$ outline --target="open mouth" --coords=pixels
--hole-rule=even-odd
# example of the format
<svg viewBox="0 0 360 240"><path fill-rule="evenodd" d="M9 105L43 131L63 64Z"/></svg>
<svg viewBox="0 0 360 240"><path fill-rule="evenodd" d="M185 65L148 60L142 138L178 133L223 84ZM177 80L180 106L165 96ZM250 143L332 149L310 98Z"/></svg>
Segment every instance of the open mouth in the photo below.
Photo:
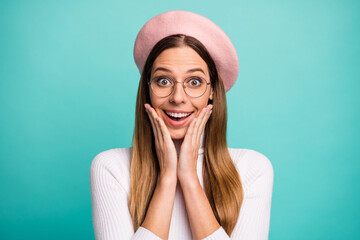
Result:
<svg viewBox="0 0 360 240"><path fill-rule="evenodd" d="M185 119L192 115L193 112L189 112L185 113L187 112L180 113L172 112L163 110L166 115L171 119L176 121L180 121Z"/></svg>

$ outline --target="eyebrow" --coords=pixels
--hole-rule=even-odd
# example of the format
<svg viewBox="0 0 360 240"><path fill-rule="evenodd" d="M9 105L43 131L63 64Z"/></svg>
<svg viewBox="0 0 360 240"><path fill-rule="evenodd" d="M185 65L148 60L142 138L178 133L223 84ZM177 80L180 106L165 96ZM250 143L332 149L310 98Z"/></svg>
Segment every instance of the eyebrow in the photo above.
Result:
<svg viewBox="0 0 360 240"><path fill-rule="evenodd" d="M185 73L189 73L199 71L203 73L205 75L206 75L204 71L202 70L204 69L198 68L192 68L194 69L190 69ZM170 70L162 67L159 67L155 69L154 72L154 73L159 70L167 72L171 72Z"/></svg>

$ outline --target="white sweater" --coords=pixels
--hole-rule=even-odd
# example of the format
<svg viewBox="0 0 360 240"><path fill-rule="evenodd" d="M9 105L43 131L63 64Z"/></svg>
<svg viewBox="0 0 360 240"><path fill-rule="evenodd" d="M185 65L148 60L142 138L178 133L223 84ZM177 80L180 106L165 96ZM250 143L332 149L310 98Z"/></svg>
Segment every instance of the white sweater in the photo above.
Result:
<svg viewBox="0 0 360 240"><path fill-rule="evenodd" d="M90 170L90 179L92 203L92 212L95 237L98 240L118 240L122 239L127 240L160 240L160 238L150 231L140 226L135 233L133 226L127 203L130 189L130 154L131 148L115 148L100 153L93 159ZM238 170L244 191L244 198L237 223L230 237L228 236L222 227L204 239L209 240L241 239L244 240L263 240L268 239L273 182L273 170L272 165L268 158L262 154L253 150L245 149L235 149L229 148L230 155ZM180 184L178 182L177 186L169 234L169 240L187 240L192 239L191 229L187 215L185 204ZM203 148L200 148L197 165L197 171L200 182L203 187L202 167L203 157Z"/></svg>

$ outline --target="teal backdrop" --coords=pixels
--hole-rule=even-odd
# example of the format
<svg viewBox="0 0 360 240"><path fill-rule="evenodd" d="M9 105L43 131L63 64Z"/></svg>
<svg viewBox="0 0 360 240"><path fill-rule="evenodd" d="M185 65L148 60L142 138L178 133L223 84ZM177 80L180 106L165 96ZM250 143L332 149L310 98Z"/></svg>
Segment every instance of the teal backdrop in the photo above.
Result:
<svg viewBox="0 0 360 240"><path fill-rule="evenodd" d="M20 1L0 0L0 239L68 239L94 239L91 212L91 200L89 180L89 170L92 159L99 153L108 149L130 146L134 125L135 98L140 75L133 59L133 46L137 33L146 21L157 14L174 9L193 11L211 19L228 34L238 52L240 67L238 81L228 93L228 143L230 147L253 149L269 157L274 169L274 182L269 239L360 239L360 174L359 120L360 106L360 2L347 0L330 1L259 1L188 1L126 1L104 0Z"/></svg>

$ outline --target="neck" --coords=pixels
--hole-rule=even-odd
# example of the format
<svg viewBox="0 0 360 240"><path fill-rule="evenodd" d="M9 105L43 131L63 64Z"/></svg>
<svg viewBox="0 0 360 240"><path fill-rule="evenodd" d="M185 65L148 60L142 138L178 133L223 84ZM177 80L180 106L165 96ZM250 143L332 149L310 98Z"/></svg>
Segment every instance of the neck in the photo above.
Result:
<svg viewBox="0 0 360 240"><path fill-rule="evenodd" d="M178 157L180 153L181 144L182 146L183 139L172 139L174 143L177 153Z"/></svg>

